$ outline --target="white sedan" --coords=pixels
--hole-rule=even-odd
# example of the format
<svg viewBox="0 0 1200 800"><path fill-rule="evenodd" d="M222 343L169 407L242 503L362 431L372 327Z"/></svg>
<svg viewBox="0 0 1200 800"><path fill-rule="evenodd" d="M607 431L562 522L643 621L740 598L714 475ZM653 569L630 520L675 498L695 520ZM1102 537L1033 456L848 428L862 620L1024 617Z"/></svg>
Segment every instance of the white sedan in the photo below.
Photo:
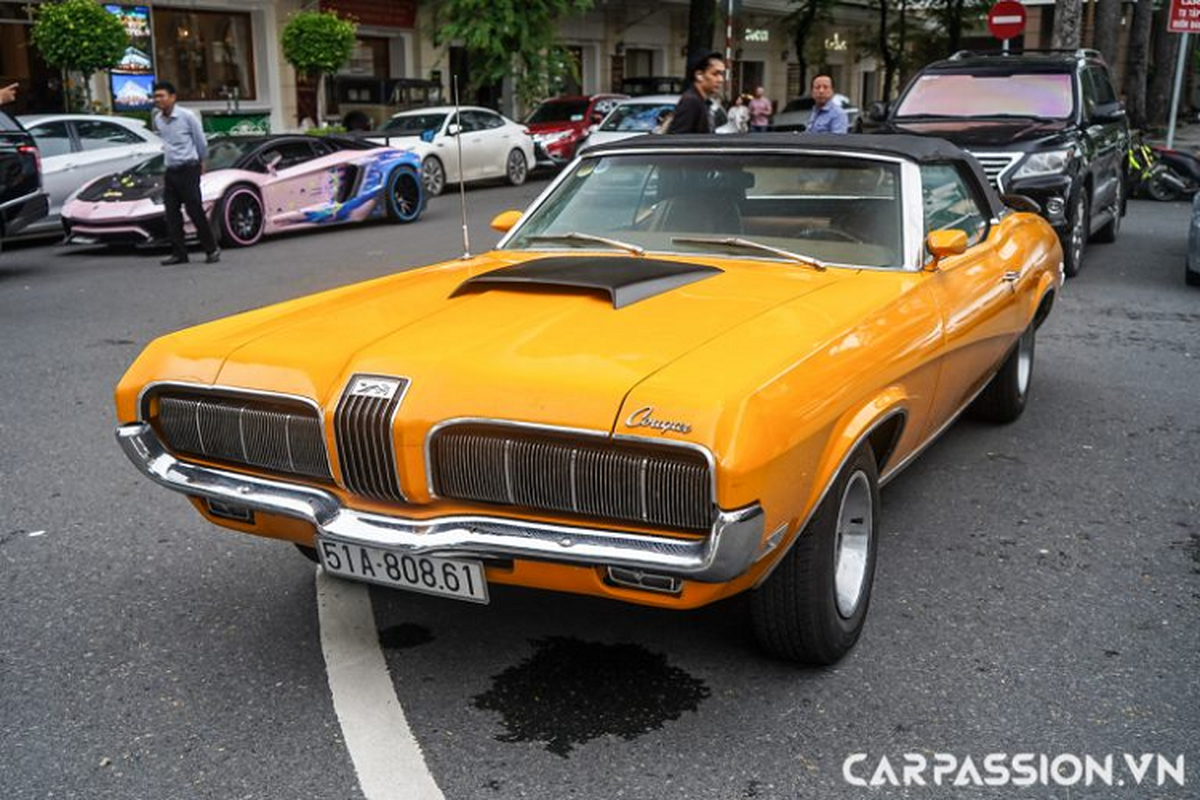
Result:
<svg viewBox="0 0 1200 800"><path fill-rule="evenodd" d="M141 120L125 117L76 114L55 114L51 115L28 115L18 118L34 137L40 154L44 187L49 196L49 215L25 229L24 234L45 234L60 231L60 216L63 203L74 191L103 175L122 172L162 152L162 142Z"/></svg>
<svg viewBox="0 0 1200 800"><path fill-rule="evenodd" d="M527 128L489 109L469 106L461 107L461 125L454 106L442 106L402 112L392 116L381 132L369 136L369 140L416 153L421 159L424 188L430 197L440 194L447 183L467 182L495 178L504 178L513 185L522 185L535 161L534 142Z"/></svg>

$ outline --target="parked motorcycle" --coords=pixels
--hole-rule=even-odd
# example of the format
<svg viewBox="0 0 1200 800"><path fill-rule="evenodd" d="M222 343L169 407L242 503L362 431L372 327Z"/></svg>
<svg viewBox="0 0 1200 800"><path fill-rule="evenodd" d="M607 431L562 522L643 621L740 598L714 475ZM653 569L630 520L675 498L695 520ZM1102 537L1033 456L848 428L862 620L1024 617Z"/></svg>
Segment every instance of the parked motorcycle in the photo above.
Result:
<svg viewBox="0 0 1200 800"><path fill-rule="evenodd" d="M1128 154L1128 174L1131 181L1131 194L1136 197L1143 197L1161 201L1170 201L1191 196L1200 190L1200 159L1187 153L1148 145L1139 133L1132 137Z"/></svg>

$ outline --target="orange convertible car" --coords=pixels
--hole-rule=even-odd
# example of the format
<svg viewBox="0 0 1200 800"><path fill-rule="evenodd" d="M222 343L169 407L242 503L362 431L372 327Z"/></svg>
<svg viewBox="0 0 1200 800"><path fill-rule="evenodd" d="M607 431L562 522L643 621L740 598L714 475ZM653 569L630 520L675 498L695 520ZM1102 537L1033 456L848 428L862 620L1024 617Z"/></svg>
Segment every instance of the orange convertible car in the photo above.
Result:
<svg viewBox="0 0 1200 800"><path fill-rule="evenodd" d="M1059 240L1041 217L1005 208L972 158L939 139L762 135L751 137L645 137L585 151L524 214L507 211L492 223L508 233L493 252L393 275L223 319L158 339L143 352L117 387L118 437L128 457L153 481L189 496L204 517L226 528L295 542L337 576L485 603L491 586L505 583L683 610L749 591L757 635L768 652L806 663L833 663L856 643L869 605L879 531L879 490L965 410L1001 423L1017 419L1029 396L1037 326L1046 318L1062 279Z"/></svg>

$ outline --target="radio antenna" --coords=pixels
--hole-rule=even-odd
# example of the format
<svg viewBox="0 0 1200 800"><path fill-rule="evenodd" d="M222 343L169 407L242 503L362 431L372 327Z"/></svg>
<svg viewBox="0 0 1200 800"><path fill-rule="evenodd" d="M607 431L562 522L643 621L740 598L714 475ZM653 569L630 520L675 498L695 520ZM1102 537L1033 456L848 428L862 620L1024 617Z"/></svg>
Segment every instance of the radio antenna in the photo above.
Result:
<svg viewBox="0 0 1200 800"><path fill-rule="evenodd" d="M458 156L460 201L463 250L461 260L471 259L465 192L465 185L464 164L462 155L463 123L460 109L458 79L457 73L452 78L456 121L458 130L456 136Z"/></svg>

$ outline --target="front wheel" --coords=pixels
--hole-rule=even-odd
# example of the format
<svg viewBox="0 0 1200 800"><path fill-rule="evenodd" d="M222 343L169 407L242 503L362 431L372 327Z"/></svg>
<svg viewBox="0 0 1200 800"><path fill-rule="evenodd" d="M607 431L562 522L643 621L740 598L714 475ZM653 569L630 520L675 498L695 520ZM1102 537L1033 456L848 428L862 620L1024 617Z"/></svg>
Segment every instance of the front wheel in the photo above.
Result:
<svg viewBox="0 0 1200 800"><path fill-rule="evenodd" d="M506 177L509 183L514 186L522 185L525 181L528 173L528 165L525 155L520 150L514 149L509 153L506 164Z"/></svg>
<svg viewBox="0 0 1200 800"><path fill-rule="evenodd" d="M1010 423L1020 417L1026 405L1032 378L1035 348L1035 325L1031 323L1022 335L998 371L970 408L970 414L973 418L993 423Z"/></svg>
<svg viewBox="0 0 1200 800"><path fill-rule="evenodd" d="M222 198L217 215L222 240L226 247L248 247L257 243L263 235L265 222L262 200L254 189L244 185L234 187Z"/></svg>
<svg viewBox="0 0 1200 800"><path fill-rule="evenodd" d="M446 176L443 164L436 156L427 156L422 163L422 182L426 195L430 197L436 197L443 192L446 182Z"/></svg>
<svg viewBox="0 0 1200 800"><path fill-rule="evenodd" d="M415 170L404 166L398 166L390 173L385 190L388 215L390 219L402 223L412 222L418 219L423 209L424 201L422 183Z"/></svg>
<svg viewBox="0 0 1200 800"><path fill-rule="evenodd" d="M1068 231L1061 241L1063 252L1063 272L1066 277L1075 277L1081 269L1083 256L1088 236L1090 221L1088 199L1085 188L1081 187L1078 191L1070 213Z"/></svg>
<svg viewBox="0 0 1200 800"><path fill-rule="evenodd" d="M835 663L854 646L863 628L870 600L877 551L879 495L877 464L869 444L859 447L844 466L802 533L768 579L752 594L751 609L756 639L765 650L780 658L805 664L824 665Z"/></svg>

